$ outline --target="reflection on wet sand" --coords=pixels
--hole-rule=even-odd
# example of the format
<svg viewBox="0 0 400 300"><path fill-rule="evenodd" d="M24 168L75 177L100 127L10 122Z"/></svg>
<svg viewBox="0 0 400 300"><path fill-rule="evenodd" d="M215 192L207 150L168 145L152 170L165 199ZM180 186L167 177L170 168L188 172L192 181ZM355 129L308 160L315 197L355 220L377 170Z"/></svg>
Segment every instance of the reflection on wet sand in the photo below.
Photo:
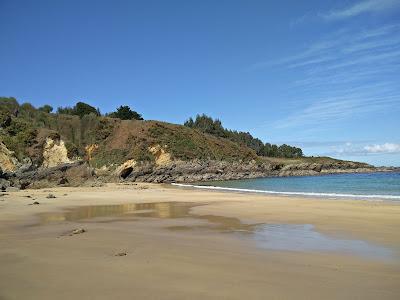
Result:
<svg viewBox="0 0 400 300"><path fill-rule="evenodd" d="M235 232L248 233L253 233L255 229L259 224L245 224L241 222L239 218L228 217L213 215L197 215L191 214L190 216L198 220L204 220L205 224L187 225L169 226L168 229L176 231L192 230L197 229L209 229L216 230L220 232L229 233Z"/></svg>
<svg viewBox="0 0 400 300"><path fill-rule="evenodd" d="M304 252L317 251L322 252L331 251L342 252L372 258L391 259L392 251L379 245L373 245L365 241L350 239L337 239L319 232L310 224L246 224L237 218L212 215L199 215L189 211L194 207L207 204L202 204L187 202L156 202L152 203L143 203L111 205L82 206L60 212L45 213L40 215L40 224L46 224L56 222L85 220L95 218L118 217L118 221L128 219L122 217L129 217L129 220L146 217L147 218L173 219L178 218L188 218L203 222L189 222L182 225L174 225L165 227L171 231L210 230L225 233L234 233L238 236L252 242L258 247L263 249L283 251L300 251Z"/></svg>
<svg viewBox="0 0 400 300"><path fill-rule="evenodd" d="M171 230L175 230L210 229L217 230L223 232L252 232L257 224L244 224L237 218L212 215L197 215L190 212L191 208L205 204L178 202L155 202L153 203L143 203L112 205L105 205L83 206L70 209L60 212L45 213L40 215L40 224L46 224L55 222L72 221L78 221L96 218L115 217L140 217L168 219L183 218L191 218L204 221L205 224L172 226L166 227Z"/></svg>
<svg viewBox="0 0 400 300"><path fill-rule="evenodd" d="M143 217L164 218L176 218L189 216L189 209L200 204L176 202L157 202L155 203L141 203L113 205L102 205L84 206L78 207L61 212L57 212L45 213L40 215L40 223L45 224L54 222L71 221L76 221L95 218L118 216L131 215Z"/></svg>

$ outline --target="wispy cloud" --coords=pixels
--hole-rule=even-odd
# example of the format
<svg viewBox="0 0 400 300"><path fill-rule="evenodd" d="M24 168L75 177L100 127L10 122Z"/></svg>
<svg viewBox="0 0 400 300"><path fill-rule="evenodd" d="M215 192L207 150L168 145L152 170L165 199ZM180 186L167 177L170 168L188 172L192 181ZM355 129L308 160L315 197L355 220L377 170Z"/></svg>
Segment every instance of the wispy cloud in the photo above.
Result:
<svg viewBox="0 0 400 300"><path fill-rule="evenodd" d="M321 17L329 21L344 19L354 17L362 14L369 13L378 13L391 10L400 7L400 1L396 0L364 0L366 1L357 2L351 6L336 10L331 11L325 14L321 14Z"/></svg>
<svg viewBox="0 0 400 300"><path fill-rule="evenodd" d="M256 62L248 68L251 70L261 70L267 68L280 66L294 67L319 64L326 61L335 60L339 60L345 58L352 60L360 54L370 53L372 51L383 52L389 48L393 50L398 49L400 45L400 24L391 24L376 28L359 30L351 30L347 28L341 29L331 33L318 41L314 41L309 47L295 54L283 58Z"/></svg>
<svg viewBox="0 0 400 300"><path fill-rule="evenodd" d="M261 71L264 67L290 70L292 74L296 74L299 79L292 82L291 87L297 94L292 102L297 104L295 112L278 121L274 124L276 128L283 128L303 126L313 126L345 119L357 115L382 111L389 108L400 109L400 83L398 75L400 71L400 24L391 24L376 28L359 30L342 29L330 34L324 38L313 43L307 48L294 55L282 58L271 63L265 62L256 64L252 67Z"/></svg>

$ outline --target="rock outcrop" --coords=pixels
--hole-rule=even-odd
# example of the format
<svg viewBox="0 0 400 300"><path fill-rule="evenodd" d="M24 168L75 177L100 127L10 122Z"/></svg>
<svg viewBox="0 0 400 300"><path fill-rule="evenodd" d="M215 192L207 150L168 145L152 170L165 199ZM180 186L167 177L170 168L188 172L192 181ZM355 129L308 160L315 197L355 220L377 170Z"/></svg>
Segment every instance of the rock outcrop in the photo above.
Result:
<svg viewBox="0 0 400 300"><path fill-rule="evenodd" d="M4 171L11 171L11 172L16 170L18 166L18 161L15 157L13 152L8 149L1 141L0 143L0 169Z"/></svg>
<svg viewBox="0 0 400 300"><path fill-rule="evenodd" d="M64 186L77 186L84 185L89 181L95 181L96 177L93 169L88 164L83 161L61 164L54 167L46 168L41 167L39 168L33 168L19 169L14 172L2 172L0 175L0 188L4 190L10 188L18 189L33 188L41 188L55 186L59 185Z"/></svg>
<svg viewBox="0 0 400 300"><path fill-rule="evenodd" d="M163 166L167 165L172 162L171 156L164 148L159 145L156 145L148 148L149 152L153 154L155 158L155 164L158 166Z"/></svg>
<svg viewBox="0 0 400 300"><path fill-rule="evenodd" d="M50 168L59 165L67 163L71 163L71 161L68 157L68 152L66 148L63 140L59 139L60 140L55 140L50 137L47 137L45 143L43 147L43 162L42 166L45 168Z"/></svg>
<svg viewBox="0 0 400 300"><path fill-rule="evenodd" d="M365 164L360 164L340 161L334 164L303 163L284 165L266 162L262 163L251 161L247 163L239 162L214 161L210 160L206 161L196 160L191 161L170 161L169 163L162 165L147 163L124 164L125 168L129 165L129 172L124 173L123 179L131 181L154 182L158 183L165 182L189 182L238 179L250 178L267 177L299 176L318 175L338 173L373 172L381 170ZM384 169L383 172L389 169Z"/></svg>
<svg viewBox="0 0 400 300"><path fill-rule="evenodd" d="M132 159L125 162L115 169L109 168L94 169L86 162L82 161L62 164L48 168L37 168L29 167L21 168L13 172L0 172L0 185L3 190L10 188L40 188L58 185L71 186L87 185L96 186L104 182L131 181L159 183L182 182L192 182L241 179L265 177L299 176L320 175L338 173L350 173L388 171L393 171L393 168L376 168L367 164L342 161L323 163L299 163L287 164L251 161L247 162L233 162L209 160L171 161L162 164L154 162L138 162Z"/></svg>

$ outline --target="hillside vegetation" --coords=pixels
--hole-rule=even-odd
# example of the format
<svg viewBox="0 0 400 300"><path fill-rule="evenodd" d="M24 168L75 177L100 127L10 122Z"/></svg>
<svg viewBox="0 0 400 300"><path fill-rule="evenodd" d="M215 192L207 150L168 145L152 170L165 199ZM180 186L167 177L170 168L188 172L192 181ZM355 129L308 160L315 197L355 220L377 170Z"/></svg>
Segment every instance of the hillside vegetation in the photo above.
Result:
<svg viewBox="0 0 400 300"><path fill-rule="evenodd" d="M229 130L224 128L219 120L214 120L206 115L198 116L195 120L189 119L183 126L159 121L143 120L143 116L126 106L120 106L117 110L106 115L102 115L99 109L80 101L72 107L58 108L54 114L51 105L46 105L36 108L28 103L19 104L15 98L0 98L0 188L4 190L10 188L43 187L51 185L80 185L86 182L93 184L104 182L123 180L154 182L189 182L263 177L268 176L296 176L351 172L370 172L376 170L367 164L337 160L326 157L304 157L301 149L285 145L278 146L265 143L248 133Z"/></svg>
<svg viewBox="0 0 400 300"><path fill-rule="evenodd" d="M148 150L150 146L161 145L174 159L183 160L191 160L198 159L202 160L247 161L258 158L256 152L243 144L201 132L184 126L155 121L143 121L141 115L125 107L120 107L117 111L106 116L101 116L99 110L79 101L74 107L58 108L57 113L52 113L52 107L48 105L37 109L28 103L20 104L13 98L0 98L0 139L10 151L14 151L17 158L21 160L25 157L31 157L37 164L41 163L40 151L34 151L40 149L47 137L63 140L68 151L68 158L86 158L86 146L97 145L96 149L92 154L92 164L97 167L105 165L117 165L129 159L134 159L138 161L154 161L154 155Z"/></svg>

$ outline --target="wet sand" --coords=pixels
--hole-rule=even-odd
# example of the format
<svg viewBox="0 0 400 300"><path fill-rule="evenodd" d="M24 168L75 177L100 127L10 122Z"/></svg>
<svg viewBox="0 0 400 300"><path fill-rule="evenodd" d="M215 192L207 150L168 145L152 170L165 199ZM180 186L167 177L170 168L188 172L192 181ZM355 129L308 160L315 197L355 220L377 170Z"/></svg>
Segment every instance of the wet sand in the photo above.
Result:
<svg viewBox="0 0 400 300"><path fill-rule="evenodd" d="M0 299L268 299L399 299L400 293L400 204L374 201L326 200L185 189L162 185L109 185L98 188L62 188L14 192L0 197ZM84 233L70 235L71 230L84 227ZM57 198L45 198L50 192ZM37 200L40 205L30 205Z"/></svg>

